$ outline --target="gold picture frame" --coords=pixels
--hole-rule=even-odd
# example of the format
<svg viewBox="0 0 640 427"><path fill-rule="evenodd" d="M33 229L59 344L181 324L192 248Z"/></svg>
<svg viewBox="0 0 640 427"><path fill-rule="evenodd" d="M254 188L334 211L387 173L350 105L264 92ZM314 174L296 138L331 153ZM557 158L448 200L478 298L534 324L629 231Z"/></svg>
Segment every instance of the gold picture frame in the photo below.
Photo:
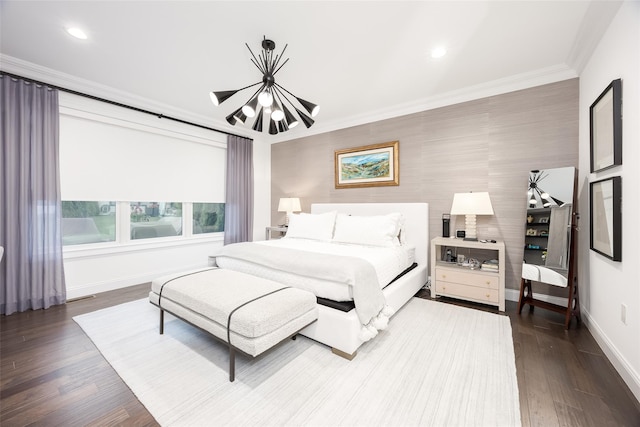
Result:
<svg viewBox="0 0 640 427"><path fill-rule="evenodd" d="M335 151L335 189L386 186L399 186L399 141L389 142L345 149Z"/></svg>

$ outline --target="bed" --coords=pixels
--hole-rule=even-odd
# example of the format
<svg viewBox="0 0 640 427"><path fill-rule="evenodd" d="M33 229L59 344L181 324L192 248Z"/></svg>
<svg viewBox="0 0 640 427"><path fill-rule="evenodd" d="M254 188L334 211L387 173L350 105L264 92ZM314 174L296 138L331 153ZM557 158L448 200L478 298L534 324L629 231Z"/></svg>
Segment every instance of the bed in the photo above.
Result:
<svg viewBox="0 0 640 427"><path fill-rule="evenodd" d="M428 226L428 203L388 203L332 204L312 204L310 214L293 217L286 237L278 240L227 245L216 256L216 262L219 267L247 273L311 291L318 297L319 307L318 321L302 330L301 334L331 347L333 352L349 359L354 357L358 348L385 327L389 317L406 303L427 282L427 265L429 245ZM392 232L390 226L379 232L371 224L388 226L388 217L398 226ZM380 243L381 235L388 236L398 234L393 244ZM357 282L357 286L345 286L340 281ZM274 262L268 257L280 257ZM368 228L371 232L362 232Z"/></svg>

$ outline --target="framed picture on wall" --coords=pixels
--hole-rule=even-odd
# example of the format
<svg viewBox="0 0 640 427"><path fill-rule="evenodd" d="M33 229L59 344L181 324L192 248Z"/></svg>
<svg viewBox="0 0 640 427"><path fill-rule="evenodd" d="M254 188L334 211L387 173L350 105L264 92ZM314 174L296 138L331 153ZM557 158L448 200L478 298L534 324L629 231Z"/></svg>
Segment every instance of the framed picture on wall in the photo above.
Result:
<svg viewBox="0 0 640 427"><path fill-rule="evenodd" d="M622 235L621 212L621 176L614 177L590 183L590 249L614 261L621 261L621 239Z"/></svg>
<svg viewBox="0 0 640 427"><path fill-rule="evenodd" d="M371 187L378 186L399 186L399 141L390 142L346 149L335 151L335 188Z"/></svg>
<svg viewBox="0 0 640 427"><path fill-rule="evenodd" d="M590 107L590 137L591 159L591 172L596 172L604 170L614 166L622 164L622 87L621 78L611 82Z"/></svg>

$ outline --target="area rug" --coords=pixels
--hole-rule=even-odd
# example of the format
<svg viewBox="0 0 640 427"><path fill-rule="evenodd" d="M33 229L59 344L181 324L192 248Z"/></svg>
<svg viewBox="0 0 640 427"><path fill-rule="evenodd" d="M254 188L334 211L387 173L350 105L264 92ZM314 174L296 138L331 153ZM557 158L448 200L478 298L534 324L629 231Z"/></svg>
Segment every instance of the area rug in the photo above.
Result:
<svg viewBox="0 0 640 427"><path fill-rule="evenodd" d="M240 356L236 360L236 380L232 384L228 379L228 352L225 346L201 331L171 316L165 316L165 335L158 334L159 311L145 299L74 317L104 356L151 414L163 426L281 425L310 426L413 426L520 426L520 414L514 352L509 318L505 316L413 297L392 319L388 328L360 348L356 357L351 362L333 354L328 347L304 337L288 341L256 359Z"/></svg>

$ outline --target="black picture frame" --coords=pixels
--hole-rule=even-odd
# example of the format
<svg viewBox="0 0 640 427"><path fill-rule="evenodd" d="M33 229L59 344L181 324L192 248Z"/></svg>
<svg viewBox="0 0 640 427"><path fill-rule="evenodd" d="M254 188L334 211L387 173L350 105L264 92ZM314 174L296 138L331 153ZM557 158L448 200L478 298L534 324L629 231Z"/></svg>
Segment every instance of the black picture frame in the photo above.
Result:
<svg viewBox="0 0 640 427"><path fill-rule="evenodd" d="M618 165L622 165L622 83L621 79L616 79L611 82L590 107L590 135L591 165L590 169L592 173L602 171Z"/></svg>
<svg viewBox="0 0 640 427"><path fill-rule="evenodd" d="M621 210L622 190L622 179L619 175L590 183L590 190L589 194L590 206L590 249L614 261L621 261L622 257L622 214Z"/></svg>

